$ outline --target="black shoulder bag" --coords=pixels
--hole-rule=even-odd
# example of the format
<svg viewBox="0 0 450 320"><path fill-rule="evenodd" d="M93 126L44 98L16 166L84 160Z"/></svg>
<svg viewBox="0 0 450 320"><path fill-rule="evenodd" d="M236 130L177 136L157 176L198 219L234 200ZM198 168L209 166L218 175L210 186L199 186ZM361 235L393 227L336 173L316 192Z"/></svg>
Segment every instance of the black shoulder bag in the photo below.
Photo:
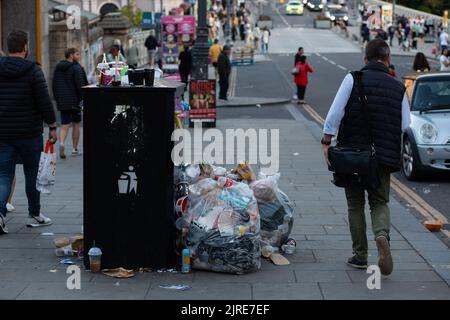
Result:
<svg viewBox="0 0 450 320"><path fill-rule="evenodd" d="M346 188L344 187L361 186L365 188L377 189L380 183L377 169L378 167L375 152L374 142L367 104L367 97L364 93L361 70L352 73L358 93L362 111L369 132L370 144L366 145L338 146L330 147L328 151L328 155L331 166L329 170L333 172L333 182L336 186Z"/></svg>

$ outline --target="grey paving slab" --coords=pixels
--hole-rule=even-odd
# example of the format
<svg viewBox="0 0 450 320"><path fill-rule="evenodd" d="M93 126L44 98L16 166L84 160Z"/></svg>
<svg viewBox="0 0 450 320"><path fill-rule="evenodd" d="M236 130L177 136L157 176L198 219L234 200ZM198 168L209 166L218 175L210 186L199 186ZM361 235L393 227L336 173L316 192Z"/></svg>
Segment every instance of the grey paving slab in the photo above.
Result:
<svg viewBox="0 0 450 320"><path fill-rule="evenodd" d="M429 270L397 270L394 262L394 270L392 274L388 276L382 276L385 282L442 282L442 278L437 275L435 271ZM347 272L353 283L354 282L366 282L369 275L362 271L357 270L347 271Z"/></svg>
<svg viewBox="0 0 450 320"><path fill-rule="evenodd" d="M321 283L320 286L325 299L328 300L353 300L357 299L372 300L450 300L450 287L442 282L389 282L381 280L381 290L369 290L364 282L345 284L347 283Z"/></svg>
<svg viewBox="0 0 450 320"><path fill-rule="evenodd" d="M117 280L114 284L110 283L81 283L81 290L68 290L65 283L32 283L19 295L17 299L22 300L85 300L143 300L148 292L150 284L145 282L135 283L131 284L123 280Z"/></svg>
<svg viewBox="0 0 450 320"><path fill-rule="evenodd" d="M69 276L66 271L61 269L56 272L52 272L48 269L36 269L8 268L2 268L0 274L0 282L21 282L19 281L34 282L57 283L65 286L66 281ZM84 272L81 278L81 282L89 282L91 279L91 273Z"/></svg>
<svg viewBox="0 0 450 320"><path fill-rule="evenodd" d="M314 270L315 271L309 270L295 270L296 280L300 283L305 283L305 282L309 283L336 282L340 283L341 282L350 282L350 278L346 272L342 271Z"/></svg>
<svg viewBox="0 0 450 320"><path fill-rule="evenodd" d="M227 283L213 283L205 285L206 284L199 285L195 283L193 284L186 284L191 286L191 289L186 291L182 291L160 288L159 284L153 283L145 298L148 300L252 300L252 289L251 284L243 283L235 283L231 284ZM166 283L169 284L185 284L183 283Z"/></svg>
<svg viewBox="0 0 450 320"><path fill-rule="evenodd" d="M317 283L290 283L286 284L282 283L272 284L259 283L257 284L253 284L253 299L258 300L322 300L323 298L320 290Z"/></svg>
<svg viewBox="0 0 450 320"><path fill-rule="evenodd" d="M291 283L295 282L295 276L293 271L288 269L284 272L281 265L278 271L274 270L273 271L261 270L260 271L242 275L234 275L215 273L212 272L196 273L195 278L195 283L198 285L206 285L210 283L255 283L259 282L276 283Z"/></svg>
<svg viewBox="0 0 450 320"><path fill-rule="evenodd" d="M0 300L12 300L17 298L25 289L28 285L28 283L26 282L3 282L1 283L0 284Z"/></svg>

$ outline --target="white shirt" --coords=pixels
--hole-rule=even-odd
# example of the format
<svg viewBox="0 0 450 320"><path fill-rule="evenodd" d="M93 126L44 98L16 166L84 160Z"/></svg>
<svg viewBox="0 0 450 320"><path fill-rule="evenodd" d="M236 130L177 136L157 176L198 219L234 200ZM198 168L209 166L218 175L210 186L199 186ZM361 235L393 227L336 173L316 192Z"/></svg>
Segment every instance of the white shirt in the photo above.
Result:
<svg viewBox="0 0 450 320"><path fill-rule="evenodd" d="M269 41L269 35L270 37L269 31L265 30L264 30L262 34L262 39L264 44L265 43L267 44Z"/></svg>
<svg viewBox="0 0 450 320"><path fill-rule="evenodd" d="M440 64L441 66L440 71L450 71L450 65L447 65L447 66L443 63L448 63L450 62L449 58L443 55L441 55L440 60Z"/></svg>
<svg viewBox="0 0 450 320"><path fill-rule="evenodd" d="M349 99L351 95L352 90L354 81L352 75L348 74L344 79L337 93L330 109L327 115L324 126L323 133L331 135L336 136L338 130L345 112L345 108ZM409 126L411 122L410 115L410 107L408 99L405 92L402 103L402 131L406 130Z"/></svg>
<svg viewBox="0 0 450 320"><path fill-rule="evenodd" d="M440 38L441 46L448 46L449 36L444 30L442 33L441 31Z"/></svg>

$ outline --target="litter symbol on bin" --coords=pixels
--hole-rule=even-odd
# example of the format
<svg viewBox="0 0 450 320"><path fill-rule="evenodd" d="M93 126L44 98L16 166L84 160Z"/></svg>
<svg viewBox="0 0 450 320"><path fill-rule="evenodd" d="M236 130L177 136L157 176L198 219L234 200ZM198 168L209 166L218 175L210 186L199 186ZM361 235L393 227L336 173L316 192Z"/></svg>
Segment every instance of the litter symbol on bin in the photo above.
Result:
<svg viewBox="0 0 450 320"><path fill-rule="evenodd" d="M131 194L132 192L137 193L137 182L138 180L133 166L129 166L129 172L124 172L120 177L118 181L119 194Z"/></svg>

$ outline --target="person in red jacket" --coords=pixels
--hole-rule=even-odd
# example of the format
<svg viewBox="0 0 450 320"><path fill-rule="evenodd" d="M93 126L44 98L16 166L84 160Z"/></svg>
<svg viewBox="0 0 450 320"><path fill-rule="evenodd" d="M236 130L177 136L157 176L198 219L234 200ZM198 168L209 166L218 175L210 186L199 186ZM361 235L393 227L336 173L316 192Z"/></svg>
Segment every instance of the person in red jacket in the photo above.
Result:
<svg viewBox="0 0 450 320"><path fill-rule="evenodd" d="M304 99L305 95L306 88L308 84L308 72L313 73L314 71L313 67L310 66L306 61L306 56L301 56L299 60L296 65L298 72L295 76L295 77L294 81L297 87L297 95L299 100L298 103L301 104L305 103Z"/></svg>

